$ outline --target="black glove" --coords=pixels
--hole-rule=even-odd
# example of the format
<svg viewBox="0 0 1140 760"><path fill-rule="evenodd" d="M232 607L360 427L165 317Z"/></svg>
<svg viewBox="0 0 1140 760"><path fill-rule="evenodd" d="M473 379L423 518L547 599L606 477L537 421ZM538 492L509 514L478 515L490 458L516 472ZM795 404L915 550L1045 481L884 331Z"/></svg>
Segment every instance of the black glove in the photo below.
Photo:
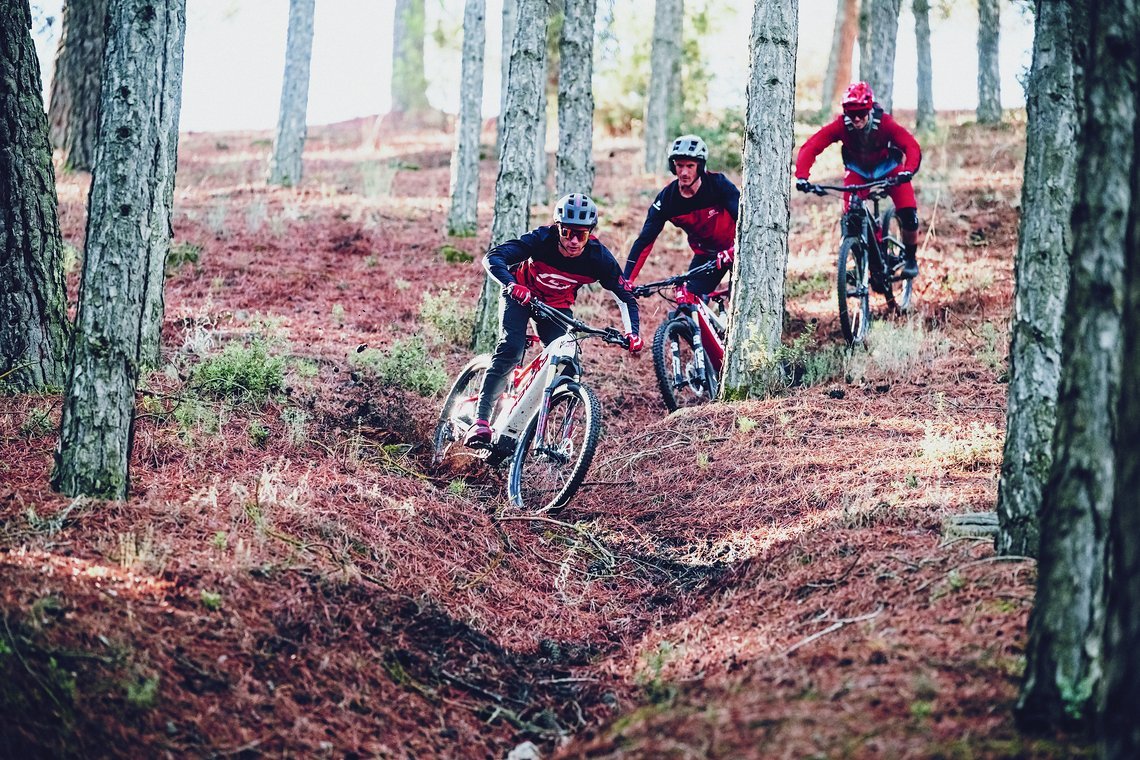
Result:
<svg viewBox="0 0 1140 760"><path fill-rule="evenodd" d="M909 183L913 178L913 173L908 171L902 171L893 176L893 184L898 185Z"/></svg>
<svg viewBox="0 0 1140 760"><path fill-rule="evenodd" d="M796 183L796 189L801 192L811 192L812 186L809 180L805 178L797 178Z"/></svg>

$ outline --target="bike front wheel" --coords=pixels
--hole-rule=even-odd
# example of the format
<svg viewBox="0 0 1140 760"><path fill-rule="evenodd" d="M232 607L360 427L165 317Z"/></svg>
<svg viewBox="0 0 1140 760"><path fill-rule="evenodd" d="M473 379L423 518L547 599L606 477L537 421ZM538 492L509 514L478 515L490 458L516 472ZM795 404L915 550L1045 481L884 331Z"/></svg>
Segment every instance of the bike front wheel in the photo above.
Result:
<svg viewBox="0 0 1140 760"><path fill-rule="evenodd" d="M848 345L853 346L862 345L865 341L870 325L870 301L869 274L866 250L863 241L855 237L845 237L840 246L837 263L837 289L839 320L842 333Z"/></svg>
<svg viewBox="0 0 1140 760"><path fill-rule="evenodd" d="M902 267L905 255L902 240L902 229L894 208L887 209L882 215L881 228L883 232L883 247L888 265L889 273L892 277ZM901 313L909 312L912 302L913 279L904 279L886 283L888 294L888 299L894 299L896 309ZM897 292L894 287L896 283L899 286Z"/></svg>
<svg viewBox="0 0 1140 760"><path fill-rule="evenodd" d="M579 383L567 383L558 387L549 399L545 429L540 439L538 430L539 414L533 416L517 446L508 483L508 493L514 505L533 512L544 512L559 509L566 504L582 484L593 457L601 431L601 407L591 389Z"/></svg>
<svg viewBox="0 0 1140 760"><path fill-rule="evenodd" d="M670 412L683 407L696 406L714 399L717 392L717 377L707 356L695 347L693 322L685 317L676 317L661 324L655 334L653 348L654 365L664 403Z"/></svg>
<svg viewBox="0 0 1140 760"><path fill-rule="evenodd" d="M444 403L433 437L433 457L437 462L446 450L453 442L458 441L475 421L479 395L490 363L490 355L480 355L471 360L459 373Z"/></svg>

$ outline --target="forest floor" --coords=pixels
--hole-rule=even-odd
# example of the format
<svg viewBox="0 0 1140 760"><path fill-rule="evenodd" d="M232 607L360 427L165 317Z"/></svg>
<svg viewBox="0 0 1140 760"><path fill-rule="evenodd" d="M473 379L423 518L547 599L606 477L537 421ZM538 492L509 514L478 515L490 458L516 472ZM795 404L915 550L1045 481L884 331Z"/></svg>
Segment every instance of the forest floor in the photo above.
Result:
<svg viewBox="0 0 1140 760"><path fill-rule="evenodd" d="M164 329L164 367L142 382L131 465L132 493L125 503L63 498L48 488L61 404L59 395L0 397L0 755L8 757L502 757L529 741L542 758L1056 758L1092 755L1075 739L1022 736L1012 721L1036 576L1032 560L995 556L990 541L949 531L952 516L993 510L1004 428L1006 357L1025 125L1015 118L993 130L945 115L943 130L928 139L918 187L925 232L912 314L887 316L878 298L869 350L843 352L833 298L838 201L794 194L788 284L789 331L814 382L783 389L767 400L709 406L666 416L648 357L586 345L587 377L606 410L604 436L586 485L559 514L537 520L506 507L502 474L461 453L433 465L429 441L447 380L470 356L460 339L484 275L477 262L487 242L496 166L482 162L480 235L465 240L445 236L451 135L419 131L376 146L369 119L310 129L301 188L266 188L269 133L189 133L181 140ZM600 238L623 260L665 178L642 173L636 142L616 139L599 146L595 196L601 208ZM217 397L202 381L202 367L229 345L263 348L262 362L284 368L284 389L265 398ZM59 174L60 218L71 251L82 251L88 175ZM642 279L682 272L690 256L670 227ZM609 297L587 291L576 311L590 322L617 322ZM643 334L649 341L669 304L659 298L643 304ZM838 156L827 155L813 177L838 178ZM74 306L80 269L72 266L68 293Z"/></svg>

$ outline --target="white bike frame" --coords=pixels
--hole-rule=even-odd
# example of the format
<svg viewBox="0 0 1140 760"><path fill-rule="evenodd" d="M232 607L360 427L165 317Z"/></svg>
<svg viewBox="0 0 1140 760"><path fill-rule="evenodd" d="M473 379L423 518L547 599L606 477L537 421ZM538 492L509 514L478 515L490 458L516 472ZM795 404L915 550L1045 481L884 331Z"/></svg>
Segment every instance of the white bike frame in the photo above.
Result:
<svg viewBox="0 0 1140 760"><path fill-rule="evenodd" d="M567 376L576 382L580 380L579 347L574 332L568 332L554 340L526 366L513 370L508 380L508 385L497 404L490 423L493 433L493 442L497 442L503 436L518 442L533 416L546 408L544 401L554 390L558 376ZM545 419L539 419L539 435L544 431ZM570 367L571 371L567 373L565 367Z"/></svg>

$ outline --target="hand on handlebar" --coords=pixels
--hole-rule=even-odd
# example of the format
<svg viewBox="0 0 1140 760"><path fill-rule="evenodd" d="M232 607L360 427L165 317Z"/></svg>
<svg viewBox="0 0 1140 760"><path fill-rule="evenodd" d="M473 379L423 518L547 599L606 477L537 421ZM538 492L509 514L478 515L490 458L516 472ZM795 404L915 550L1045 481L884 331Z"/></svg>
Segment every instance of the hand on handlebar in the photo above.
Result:
<svg viewBox="0 0 1140 760"><path fill-rule="evenodd" d="M796 183L796 189L801 192L813 192L813 185L807 178L797 178Z"/></svg>
<svg viewBox="0 0 1140 760"><path fill-rule="evenodd" d="M908 183L912 181L913 177L913 173L908 171L902 171L894 175L893 175L891 184L894 186Z"/></svg>
<svg viewBox="0 0 1140 760"><path fill-rule="evenodd" d="M715 264L718 270L723 269L731 265L734 260L734 247L730 247L730 248L723 250L716 254Z"/></svg>
<svg viewBox="0 0 1140 760"><path fill-rule="evenodd" d="M503 294L522 305L527 305L532 300L532 293L528 288L518 283L512 283L503 288Z"/></svg>

